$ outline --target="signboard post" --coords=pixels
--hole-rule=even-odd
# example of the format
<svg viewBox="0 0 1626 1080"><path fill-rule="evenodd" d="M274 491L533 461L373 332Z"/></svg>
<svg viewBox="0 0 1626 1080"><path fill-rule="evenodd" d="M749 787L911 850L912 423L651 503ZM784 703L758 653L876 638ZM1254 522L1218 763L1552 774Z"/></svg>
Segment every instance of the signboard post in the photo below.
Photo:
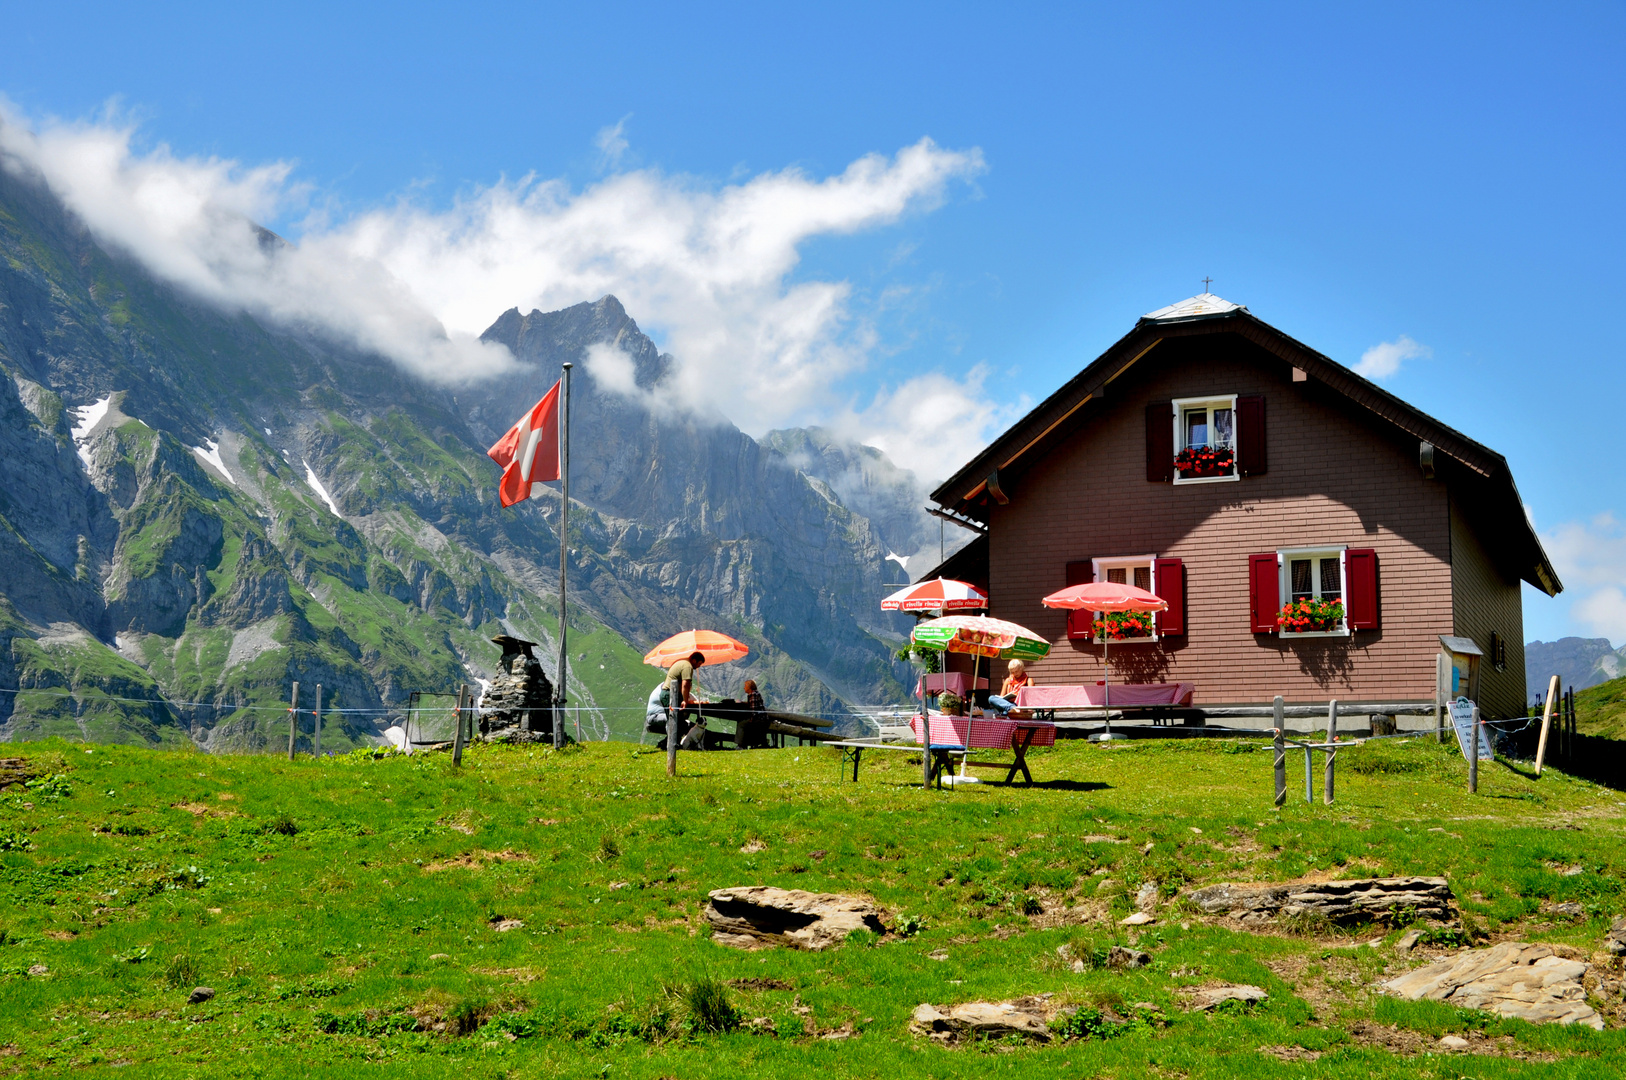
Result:
<svg viewBox="0 0 1626 1080"><path fill-rule="evenodd" d="M1494 753L1490 744L1488 733L1479 722L1479 711L1477 706L1467 698L1459 697L1450 703L1449 710L1463 756L1475 770L1477 759L1494 759Z"/></svg>

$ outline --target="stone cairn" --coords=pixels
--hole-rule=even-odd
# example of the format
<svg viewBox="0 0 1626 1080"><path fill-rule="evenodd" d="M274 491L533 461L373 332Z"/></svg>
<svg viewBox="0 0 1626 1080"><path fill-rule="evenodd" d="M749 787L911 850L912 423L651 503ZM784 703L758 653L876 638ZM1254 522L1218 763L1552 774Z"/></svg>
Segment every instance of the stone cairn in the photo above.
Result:
<svg viewBox="0 0 1626 1080"><path fill-rule="evenodd" d="M487 739L497 741L531 741L552 738L553 710L553 687L532 650L536 643L506 635L499 635L490 639L503 650L495 677L481 699L480 734Z"/></svg>

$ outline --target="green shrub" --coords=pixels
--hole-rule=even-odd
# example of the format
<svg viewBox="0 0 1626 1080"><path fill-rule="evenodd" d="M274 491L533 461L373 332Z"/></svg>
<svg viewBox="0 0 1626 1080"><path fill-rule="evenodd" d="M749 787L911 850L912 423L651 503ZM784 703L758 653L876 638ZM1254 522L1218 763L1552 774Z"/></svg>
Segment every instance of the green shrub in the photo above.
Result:
<svg viewBox="0 0 1626 1080"><path fill-rule="evenodd" d="M164 972L164 980L173 989L198 986L202 978L199 964L190 954L179 953L172 957Z"/></svg>
<svg viewBox="0 0 1626 1080"><path fill-rule="evenodd" d="M729 1031L739 1026L740 1017L730 1001L725 985L712 979L701 979L684 988L683 997L691 1021L697 1030L716 1033Z"/></svg>
<svg viewBox="0 0 1626 1080"><path fill-rule="evenodd" d="M280 835L292 837L298 833L299 827L293 818L285 813L280 813L261 823L259 832L266 835Z"/></svg>

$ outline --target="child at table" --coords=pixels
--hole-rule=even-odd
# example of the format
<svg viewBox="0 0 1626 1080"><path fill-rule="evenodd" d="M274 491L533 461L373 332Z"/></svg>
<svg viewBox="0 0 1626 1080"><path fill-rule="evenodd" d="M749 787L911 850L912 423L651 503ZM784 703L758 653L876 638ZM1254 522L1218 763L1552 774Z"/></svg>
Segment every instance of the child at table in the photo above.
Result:
<svg viewBox="0 0 1626 1080"><path fill-rule="evenodd" d="M1003 682L1000 694L991 696L986 700L999 716L1004 717L1015 707L1015 698L1021 687L1034 685L1031 678L1026 672L1025 663L1019 659L1011 659L1008 664L1008 676Z"/></svg>

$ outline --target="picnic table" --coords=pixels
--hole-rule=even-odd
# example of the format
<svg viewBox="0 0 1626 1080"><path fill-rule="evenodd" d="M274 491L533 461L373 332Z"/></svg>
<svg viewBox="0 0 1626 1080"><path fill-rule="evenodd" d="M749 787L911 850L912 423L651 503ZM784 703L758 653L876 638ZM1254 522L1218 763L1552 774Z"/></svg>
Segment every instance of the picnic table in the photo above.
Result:
<svg viewBox="0 0 1626 1080"><path fill-rule="evenodd" d="M956 717L929 713L925 732L918 714L910 722L918 743L923 743L932 760L927 776L928 780L936 779L940 785L944 769L952 769L952 757L957 754L963 757L968 767L1007 768L1006 783L1011 783L1019 771L1027 784L1033 781L1024 757L1029 747L1055 745L1056 728L1052 722L1034 719ZM1012 750L1012 762L976 760L968 756L975 749Z"/></svg>
<svg viewBox="0 0 1626 1080"><path fill-rule="evenodd" d="M1031 710L1042 719L1053 720L1057 711L1087 710L1107 708L1126 711L1149 712L1155 724L1171 718L1173 707L1190 705L1195 687L1191 682L1112 684L1109 694L1103 680L1090 685L1058 686L1025 686L1018 690L1015 700L1016 708Z"/></svg>

